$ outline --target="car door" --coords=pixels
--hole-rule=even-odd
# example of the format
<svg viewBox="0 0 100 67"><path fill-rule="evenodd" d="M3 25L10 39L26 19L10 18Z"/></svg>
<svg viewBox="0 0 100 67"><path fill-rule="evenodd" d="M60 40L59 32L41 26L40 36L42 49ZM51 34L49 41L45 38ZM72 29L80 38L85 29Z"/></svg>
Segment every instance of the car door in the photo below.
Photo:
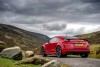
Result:
<svg viewBox="0 0 100 67"><path fill-rule="evenodd" d="M50 39L48 47L49 47L48 52L49 50L49 54L52 54L52 45L55 41L55 38L51 38L53 39Z"/></svg>
<svg viewBox="0 0 100 67"><path fill-rule="evenodd" d="M50 39L50 53L54 54L56 51L56 47L58 42L58 38L54 37L51 41Z"/></svg>
<svg viewBox="0 0 100 67"><path fill-rule="evenodd" d="M50 43L46 43L45 46L45 50L46 54L49 54L50 50Z"/></svg>

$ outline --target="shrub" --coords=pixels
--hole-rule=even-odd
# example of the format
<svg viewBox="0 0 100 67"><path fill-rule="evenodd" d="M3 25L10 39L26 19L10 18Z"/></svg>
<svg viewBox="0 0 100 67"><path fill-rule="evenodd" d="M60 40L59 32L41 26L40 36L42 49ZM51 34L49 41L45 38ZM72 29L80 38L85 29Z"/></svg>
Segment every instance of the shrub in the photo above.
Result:
<svg viewBox="0 0 100 67"><path fill-rule="evenodd" d="M100 46L98 45L91 45L91 50L89 56L89 57L94 58L100 58Z"/></svg>
<svg viewBox="0 0 100 67"><path fill-rule="evenodd" d="M36 55L40 55L41 53L41 47L37 48L36 49L35 47L34 52Z"/></svg>
<svg viewBox="0 0 100 67"><path fill-rule="evenodd" d="M99 47L95 47L96 56L98 54L100 54L100 45Z"/></svg>

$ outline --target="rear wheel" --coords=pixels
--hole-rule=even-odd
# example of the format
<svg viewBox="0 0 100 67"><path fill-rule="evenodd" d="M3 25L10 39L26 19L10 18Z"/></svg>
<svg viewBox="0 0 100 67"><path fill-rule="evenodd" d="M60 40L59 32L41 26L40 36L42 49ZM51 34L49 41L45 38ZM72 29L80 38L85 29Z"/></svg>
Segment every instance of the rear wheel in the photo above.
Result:
<svg viewBox="0 0 100 67"><path fill-rule="evenodd" d="M41 52L43 57L46 57L48 55L44 53L46 52L45 51L43 47L41 50Z"/></svg>
<svg viewBox="0 0 100 67"><path fill-rule="evenodd" d="M87 58L89 54L87 53L83 53L79 55L83 58Z"/></svg>
<svg viewBox="0 0 100 67"><path fill-rule="evenodd" d="M58 58L63 57L67 56L64 54L62 54L62 51L60 46L58 46L56 50L56 54Z"/></svg>

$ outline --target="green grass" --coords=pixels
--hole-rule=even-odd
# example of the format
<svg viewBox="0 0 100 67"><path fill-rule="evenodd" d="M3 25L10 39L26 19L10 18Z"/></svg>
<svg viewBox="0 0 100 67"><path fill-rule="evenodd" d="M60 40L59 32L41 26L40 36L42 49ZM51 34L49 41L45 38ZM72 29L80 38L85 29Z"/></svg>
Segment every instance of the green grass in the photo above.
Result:
<svg viewBox="0 0 100 67"><path fill-rule="evenodd" d="M28 64L15 65L16 62L18 62L10 59L2 58L0 56L0 67L41 67L41 65Z"/></svg>
<svg viewBox="0 0 100 67"><path fill-rule="evenodd" d="M41 65L28 64L24 64L16 65L15 64L17 61L9 59L3 58L0 57L0 67L41 67ZM70 67L70 66L65 64L61 64L62 67Z"/></svg>
<svg viewBox="0 0 100 67"><path fill-rule="evenodd" d="M100 44L92 44L94 45L90 45L90 52L89 57L92 58L96 58L100 59Z"/></svg>
<svg viewBox="0 0 100 67"><path fill-rule="evenodd" d="M70 67L70 66L65 64L61 64L62 67Z"/></svg>

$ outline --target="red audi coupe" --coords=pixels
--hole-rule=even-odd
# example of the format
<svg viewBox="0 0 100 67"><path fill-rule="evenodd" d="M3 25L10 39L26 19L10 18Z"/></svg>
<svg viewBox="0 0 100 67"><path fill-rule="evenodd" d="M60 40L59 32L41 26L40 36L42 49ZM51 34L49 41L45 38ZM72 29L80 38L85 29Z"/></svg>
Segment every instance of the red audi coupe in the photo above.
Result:
<svg viewBox="0 0 100 67"><path fill-rule="evenodd" d="M62 57L66 56L70 54L74 54L72 55L77 54L78 54L83 58L87 58L90 52L89 45L89 43L85 40L80 39L76 37L64 36L57 36L52 38L51 38L49 42L44 44L43 46L42 44L41 52L42 56L53 55L54 54L58 57Z"/></svg>

